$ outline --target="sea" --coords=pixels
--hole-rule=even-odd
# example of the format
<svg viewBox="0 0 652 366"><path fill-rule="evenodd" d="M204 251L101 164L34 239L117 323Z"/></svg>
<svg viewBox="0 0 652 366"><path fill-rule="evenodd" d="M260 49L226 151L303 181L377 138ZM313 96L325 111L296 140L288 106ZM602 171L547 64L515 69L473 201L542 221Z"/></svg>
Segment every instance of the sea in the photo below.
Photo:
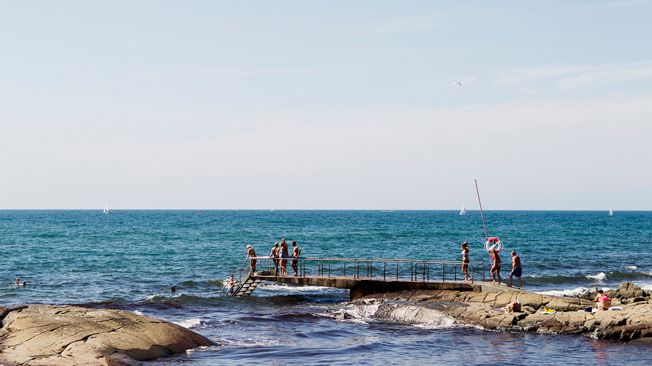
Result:
<svg viewBox="0 0 652 366"><path fill-rule="evenodd" d="M252 244L260 256L267 256L273 243L283 237L297 241L305 257L397 258L443 260L460 260L460 242L469 241L471 263L487 261L488 255L483 251L484 235L479 212L469 211L462 217L455 211L388 211L182 210L114 210L105 215L101 210L0 210L0 245L3 257L0 267L0 304L4 306L29 303L68 304L121 309L174 322L212 339L216 345L149 362L153 365L507 365L650 365L652 350L648 347L593 339L588 336L548 335L491 331L459 324L445 318L428 324L405 324L373 318L374 307L349 305L347 290L316 287L295 287L264 282L249 298L236 298L224 295L223 282L245 259L245 245ZM525 289L542 293L573 296L593 288L614 288L625 280L652 290L652 212L616 212L610 217L606 211L485 211L488 236L499 236L504 245L503 265L509 266L509 251L516 250L522 259ZM16 276L27 282L25 287L13 286Z"/></svg>

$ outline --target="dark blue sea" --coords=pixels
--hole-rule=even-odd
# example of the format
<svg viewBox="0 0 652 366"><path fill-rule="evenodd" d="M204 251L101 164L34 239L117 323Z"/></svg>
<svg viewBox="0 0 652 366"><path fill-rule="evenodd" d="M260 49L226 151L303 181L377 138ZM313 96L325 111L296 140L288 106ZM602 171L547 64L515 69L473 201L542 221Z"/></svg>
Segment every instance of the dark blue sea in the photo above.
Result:
<svg viewBox="0 0 652 366"><path fill-rule="evenodd" d="M326 365L463 365L554 365L645 365L652 359L652 349L574 336L489 332L479 328L448 324L403 324L376 320L348 304L347 291L322 288L297 288L266 283L249 298L234 298L222 295L222 281L245 259L245 244L252 243L260 255L267 255L273 242L282 237L297 241L306 257L402 258L459 260L459 242L470 241L472 263L488 259L482 248L484 236L478 211L461 216L455 211L115 211L104 215L100 210L28 211L0 211L0 245L4 257L0 269L0 305L30 303L75 304L123 309L172 321L187 327L215 341L218 345L151 362L155 364L213 365L217 364ZM611 218L605 212L541 211L489 211L485 213L489 235L499 236L505 244L503 262L509 264L508 250L518 250L523 263L525 288L551 294L574 294L593 287L609 288L628 280L652 290L652 212L616 212ZM17 276L29 283L18 289L12 284ZM350 315L346 321L335 315L344 312ZM170 292L171 285L177 287L176 295Z"/></svg>

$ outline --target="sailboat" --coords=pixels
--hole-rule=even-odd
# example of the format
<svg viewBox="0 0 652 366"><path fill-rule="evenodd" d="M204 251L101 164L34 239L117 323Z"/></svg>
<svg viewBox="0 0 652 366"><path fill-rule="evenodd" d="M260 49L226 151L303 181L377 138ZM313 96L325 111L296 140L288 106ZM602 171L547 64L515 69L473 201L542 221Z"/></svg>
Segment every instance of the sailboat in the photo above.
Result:
<svg viewBox="0 0 652 366"><path fill-rule="evenodd" d="M610 216L613 216L614 212L613 214L613 211L611 207L608 212L609 217Z"/></svg>
<svg viewBox="0 0 652 366"><path fill-rule="evenodd" d="M464 205L461 210L460 209L459 215L462 216L466 215L467 210L466 209L466 205Z"/></svg>
<svg viewBox="0 0 652 366"><path fill-rule="evenodd" d="M108 204L106 204L102 212L105 214L109 214L110 212Z"/></svg>

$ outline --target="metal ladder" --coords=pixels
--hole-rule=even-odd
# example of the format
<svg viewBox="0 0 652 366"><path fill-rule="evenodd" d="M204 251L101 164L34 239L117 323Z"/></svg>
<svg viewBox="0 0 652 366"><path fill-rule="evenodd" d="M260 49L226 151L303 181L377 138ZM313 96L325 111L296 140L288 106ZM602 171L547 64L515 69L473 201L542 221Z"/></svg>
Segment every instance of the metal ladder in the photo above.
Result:
<svg viewBox="0 0 652 366"><path fill-rule="evenodd" d="M252 274L248 273L243 282L232 291L232 296L240 297L245 296L249 296L258 286L261 282L261 280L256 278L252 278Z"/></svg>
<svg viewBox="0 0 652 366"><path fill-rule="evenodd" d="M248 259L245 259L238 268L231 275L234 279L233 287L229 288L227 283L224 287L224 292L230 296L241 297L249 296L258 286L261 282L261 280L254 277L252 272L250 271Z"/></svg>

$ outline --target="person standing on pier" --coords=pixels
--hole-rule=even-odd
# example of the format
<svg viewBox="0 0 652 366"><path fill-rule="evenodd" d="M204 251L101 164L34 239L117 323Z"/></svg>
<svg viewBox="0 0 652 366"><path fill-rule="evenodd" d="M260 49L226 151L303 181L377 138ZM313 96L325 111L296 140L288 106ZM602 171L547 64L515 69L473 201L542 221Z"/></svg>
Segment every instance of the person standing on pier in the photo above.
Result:
<svg viewBox="0 0 652 366"><path fill-rule="evenodd" d="M293 240L291 244L293 248L293 253L292 258L293 256L292 267L294 272L294 276L298 276L298 266L299 258L301 251L296 242L296 241Z"/></svg>
<svg viewBox="0 0 652 366"><path fill-rule="evenodd" d="M462 271L464 274L464 280L467 281L472 280L472 279L468 272L469 260L469 248L468 243L469 242L465 241L461 244L462 254Z"/></svg>
<svg viewBox="0 0 652 366"><path fill-rule="evenodd" d="M272 259L275 269L275 271L274 276L278 276L279 264L279 246L277 242L275 242L271 250L270 257Z"/></svg>
<svg viewBox="0 0 652 366"><path fill-rule="evenodd" d="M250 259L250 265L251 271L253 274L256 270L256 262L257 264L256 254L254 250L252 245L247 245L247 259Z"/></svg>
<svg viewBox="0 0 652 366"><path fill-rule="evenodd" d="M507 286L511 287L512 285L512 279L513 277L517 277L519 282L519 289L522 288L522 270L520 258L516 253L516 251L512 251L511 253L512 259L512 270L510 274L509 281L509 285Z"/></svg>
<svg viewBox="0 0 652 366"><path fill-rule="evenodd" d="M287 268L287 263L289 256L288 245L284 237L282 240L280 244L281 258L281 271L280 275L283 276L288 275Z"/></svg>
<svg viewBox="0 0 652 366"><path fill-rule="evenodd" d="M499 253L502 248L502 242L496 237L492 237L487 239L485 243L485 248L490 255L491 256L492 264L490 271L494 283L501 284L501 278L500 274L501 266L501 261ZM489 246L490 242L493 245Z"/></svg>

